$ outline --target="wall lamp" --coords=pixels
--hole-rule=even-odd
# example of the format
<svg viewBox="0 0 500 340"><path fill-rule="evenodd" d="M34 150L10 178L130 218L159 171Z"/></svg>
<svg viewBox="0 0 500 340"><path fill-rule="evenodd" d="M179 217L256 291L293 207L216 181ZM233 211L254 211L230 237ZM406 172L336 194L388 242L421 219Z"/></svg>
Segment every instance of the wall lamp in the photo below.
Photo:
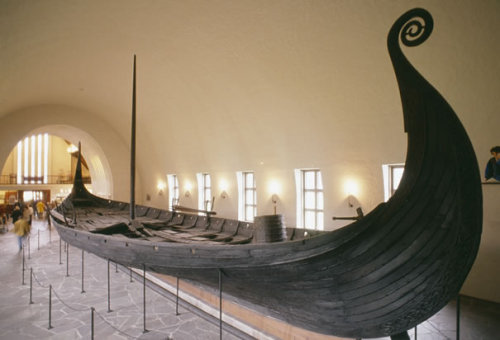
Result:
<svg viewBox="0 0 500 340"><path fill-rule="evenodd" d="M272 203L273 203L273 207L274 215L276 215L277 211L277 206L278 198L279 198L277 194L273 194L271 197Z"/></svg>
<svg viewBox="0 0 500 340"><path fill-rule="evenodd" d="M359 187L358 182L352 179L349 179L344 182L344 189L345 193L347 196L347 202L349 207L354 207L354 205L359 203L356 197L359 193Z"/></svg>
<svg viewBox="0 0 500 340"><path fill-rule="evenodd" d="M192 189L192 186L190 182L186 182L185 187L185 192L184 196L187 198L191 196L190 190Z"/></svg>
<svg viewBox="0 0 500 340"><path fill-rule="evenodd" d="M166 187L166 183L162 181L158 181L157 186L158 191L158 195L163 195L163 193Z"/></svg>
<svg viewBox="0 0 500 340"><path fill-rule="evenodd" d="M227 189L228 191L228 184L226 180L225 179L221 179L219 183L219 188L221 191L220 197L223 199L227 198L228 196Z"/></svg>

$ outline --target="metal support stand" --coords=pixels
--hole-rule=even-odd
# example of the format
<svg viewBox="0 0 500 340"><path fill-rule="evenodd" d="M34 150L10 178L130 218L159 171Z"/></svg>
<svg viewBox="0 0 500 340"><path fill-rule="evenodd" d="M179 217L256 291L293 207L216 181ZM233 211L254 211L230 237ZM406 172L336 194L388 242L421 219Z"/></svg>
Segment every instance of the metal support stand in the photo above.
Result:
<svg viewBox="0 0 500 340"><path fill-rule="evenodd" d="M148 331L146 328L146 267L144 263L143 265L143 325L144 325L143 329L143 333L147 333Z"/></svg>
<svg viewBox="0 0 500 340"><path fill-rule="evenodd" d="M179 279L177 276L176 281L176 315L179 315L178 309L179 297Z"/></svg>
<svg viewBox="0 0 500 340"><path fill-rule="evenodd" d="M222 340L222 272L219 268L219 321L220 335L220 339Z"/></svg>
<svg viewBox="0 0 500 340"><path fill-rule="evenodd" d="M456 333L456 339L459 340L460 338L460 296L458 293L456 301L456 310L457 314L456 325L457 330Z"/></svg>
<svg viewBox="0 0 500 340"><path fill-rule="evenodd" d="M30 242L31 244L30 240L30 236L29 234L27 238L28 242L28 259L31 259L30 254Z"/></svg>
<svg viewBox="0 0 500 340"><path fill-rule="evenodd" d="M66 269L67 269L66 273L66 277L69 277L69 244L66 243L66 259L67 263L65 264L67 264Z"/></svg>
<svg viewBox="0 0 500 340"><path fill-rule="evenodd" d="M132 273L132 269L130 267L129 269L130 279L130 283L133 283Z"/></svg>
<svg viewBox="0 0 500 340"><path fill-rule="evenodd" d="M415 326L414 331L414 340L417 340L417 326Z"/></svg>
<svg viewBox="0 0 500 340"><path fill-rule="evenodd" d="M38 245L37 250L41 249L40 248L40 231L38 228Z"/></svg>
<svg viewBox="0 0 500 340"><path fill-rule="evenodd" d="M115 273L118 273L118 265L115 261Z"/></svg>
<svg viewBox="0 0 500 340"><path fill-rule="evenodd" d="M82 294L85 293L84 286L84 251L82 248L82 287L81 292Z"/></svg>
<svg viewBox="0 0 500 340"><path fill-rule="evenodd" d="M60 238L59 240L59 263L61 266L62 262L62 242Z"/></svg>
<svg viewBox="0 0 500 340"><path fill-rule="evenodd" d="M33 304L34 302L32 300L32 280L33 274L33 270L30 266L30 299L29 304Z"/></svg>
<svg viewBox="0 0 500 340"><path fill-rule="evenodd" d="M107 284L108 302L108 313L112 311L110 307L110 261L108 258L107 265Z"/></svg>
<svg viewBox="0 0 500 340"><path fill-rule="evenodd" d="M410 336L409 336L407 331L403 331L403 332L396 334L390 336L391 340L410 340Z"/></svg>
<svg viewBox="0 0 500 340"><path fill-rule="evenodd" d="M91 339L93 340L94 338L94 311L95 311L94 307L91 307Z"/></svg>
<svg viewBox="0 0 500 340"><path fill-rule="evenodd" d="M51 324L51 319L52 303L52 285L49 285L49 320L48 329L49 329L53 328Z"/></svg>
<svg viewBox="0 0 500 340"><path fill-rule="evenodd" d="M25 285L24 277L25 267L25 258L24 243L22 246L22 254L23 252L22 261L22 285Z"/></svg>

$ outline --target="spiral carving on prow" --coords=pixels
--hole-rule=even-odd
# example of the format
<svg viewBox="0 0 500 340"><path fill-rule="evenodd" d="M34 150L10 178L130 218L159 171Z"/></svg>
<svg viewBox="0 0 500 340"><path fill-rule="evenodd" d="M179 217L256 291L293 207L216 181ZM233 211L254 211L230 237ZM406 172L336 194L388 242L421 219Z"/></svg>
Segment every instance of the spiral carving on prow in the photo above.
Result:
<svg viewBox="0 0 500 340"><path fill-rule="evenodd" d="M433 21L432 17L429 12L425 10L420 8L416 8L404 14L400 19L403 25L400 31L401 40L405 46L417 46L426 41L432 32L433 28Z"/></svg>

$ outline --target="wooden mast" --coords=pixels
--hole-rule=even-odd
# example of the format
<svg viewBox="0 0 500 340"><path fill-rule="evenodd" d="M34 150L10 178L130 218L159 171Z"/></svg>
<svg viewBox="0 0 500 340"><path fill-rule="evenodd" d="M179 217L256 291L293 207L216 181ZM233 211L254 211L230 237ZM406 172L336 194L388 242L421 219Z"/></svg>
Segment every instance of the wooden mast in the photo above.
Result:
<svg viewBox="0 0 500 340"><path fill-rule="evenodd" d="M135 209L136 211L135 202L135 163L136 141L136 55L134 55L133 74L133 85L132 108L131 135L131 146L130 169L130 219L133 220L135 219Z"/></svg>

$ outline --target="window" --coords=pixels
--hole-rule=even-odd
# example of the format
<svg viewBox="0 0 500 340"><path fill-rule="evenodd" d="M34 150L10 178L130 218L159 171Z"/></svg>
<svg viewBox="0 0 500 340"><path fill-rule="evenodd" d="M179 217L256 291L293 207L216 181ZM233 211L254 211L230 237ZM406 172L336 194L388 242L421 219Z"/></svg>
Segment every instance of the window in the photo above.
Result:
<svg viewBox="0 0 500 340"><path fill-rule="evenodd" d="M256 191L255 176L253 172L249 171L245 172L237 172L239 196L238 216L240 220L250 221L249 222L253 221L257 213L257 204L256 200L257 198Z"/></svg>
<svg viewBox="0 0 500 340"><path fill-rule="evenodd" d="M171 175L167 175L168 188L169 192L169 209L173 211L173 206L179 204L179 185L177 175L173 174L169 174Z"/></svg>
<svg viewBox="0 0 500 340"><path fill-rule="evenodd" d="M40 183L48 184L48 145L49 143L48 134L38 134L27 137L23 140L19 141L17 145L17 184L30 184Z"/></svg>
<svg viewBox="0 0 500 340"><path fill-rule="evenodd" d="M383 170L384 186L384 197L386 201L394 194L398 187L404 172L404 164L388 164L382 166Z"/></svg>
<svg viewBox="0 0 500 340"><path fill-rule="evenodd" d="M319 169L300 169L295 171L296 176L297 196L297 217L298 225L305 228L323 230L324 228L324 204L323 189L321 173Z"/></svg>
<svg viewBox="0 0 500 340"><path fill-rule="evenodd" d="M206 173L197 173L198 185L198 192L199 194L198 209L203 210L211 210L212 208L211 182L210 174Z"/></svg>

